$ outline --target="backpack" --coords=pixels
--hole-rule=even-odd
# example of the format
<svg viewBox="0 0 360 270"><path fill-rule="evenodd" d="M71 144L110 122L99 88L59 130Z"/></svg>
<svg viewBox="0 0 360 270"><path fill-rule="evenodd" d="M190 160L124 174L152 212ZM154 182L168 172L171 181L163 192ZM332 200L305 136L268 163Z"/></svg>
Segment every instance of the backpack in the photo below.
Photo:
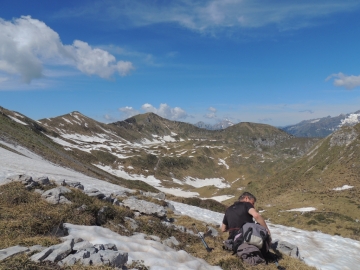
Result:
<svg viewBox="0 0 360 270"><path fill-rule="evenodd" d="M262 249L268 242L269 236L267 231L264 227L259 224L253 223L245 223L242 228L243 232L244 241L248 244L253 245L260 249ZM269 250L268 246L266 251L265 249L263 252L265 251L265 253Z"/></svg>
<svg viewBox="0 0 360 270"><path fill-rule="evenodd" d="M230 236L229 236L228 240L224 241L223 244L223 248L224 250L233 251L233 255L237 253L237 250L238 248L244 241L242 230L242 229L239 230L231 232Z"/></svg>
<svg viewBox="0 0 360 270"><path fill-rule="evenodd" d="M267 262L266 261L263 256L262 252L256 246L252 245L250 245L244 242L244 243L239 246L237 250L237 256L241 258L244 262L251 265L255 265L263 263Z"/></svg>

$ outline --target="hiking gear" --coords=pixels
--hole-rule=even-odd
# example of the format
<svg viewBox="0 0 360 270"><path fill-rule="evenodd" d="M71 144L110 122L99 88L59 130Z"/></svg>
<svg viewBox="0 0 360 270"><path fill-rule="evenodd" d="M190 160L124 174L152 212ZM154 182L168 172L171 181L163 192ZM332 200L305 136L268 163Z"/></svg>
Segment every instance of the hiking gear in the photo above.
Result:
<svg viewBox="0 0 360 270"><path fill-rule="evenodd" d="M214 248L210 248L207 244L204 238L197 229L195 225L195 223L193 223L192 226L194 227L200 238L207 251L207 252L211 252L213 249Z"/></svg>
<svg viewBox="0 0 360 270"><path fill-rule="evenodd" d="M240 245L237 250L237 255L246 263L251 265L255 265L259 264L264 263L266 262L260 250L256 246L247 244L248 243L244 243Z"/></svg>
<svg viewBox="0 0 360 270"><path fill-rule="evenodd" d="M280 267L278 261L275 248L272 246L271 247L271 248L274 252L275 253L273 257L274 262L278 270L286 270L286 268L281 266ZM268 254L270 253L269 251Z"/></svg>
<svg viewBox="0 0 360 270"><path fill-rule="evenodd" d="M253 223L245 223L243 227L244 241L249 244L252 245L256 246L257 248L262 249L264 245L267 241L269 236L267 231L264 227L259 224ZM269 248L268 247L265 253L267 253L267 252Z"/></svg>

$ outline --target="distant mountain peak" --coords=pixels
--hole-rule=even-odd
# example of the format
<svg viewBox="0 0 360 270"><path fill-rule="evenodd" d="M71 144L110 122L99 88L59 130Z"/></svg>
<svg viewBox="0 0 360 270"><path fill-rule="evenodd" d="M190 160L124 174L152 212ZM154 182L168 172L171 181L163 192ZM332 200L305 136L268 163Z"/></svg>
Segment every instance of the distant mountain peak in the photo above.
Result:
<svg viewBox="0 0 360 270"><path fill-rule="evenodd" d="M300 123L282 128L285 131L297 137L325 137L329 135L343 126L351 126L355 125L360 122L360 110L353 113L343 114L333 117L329 116L321 118L306 120L300 122Z"/></svg>
<svg viewBox="0 0 360 270"><path fill-rule="evenodd" d="M209 124L202 121L200 121L194 124L196 127L203 128L209 130L219 130L224 129L226 128L234 125L234 123L230 121L231 120L225 118L221 121L215 124Z"/></svg>

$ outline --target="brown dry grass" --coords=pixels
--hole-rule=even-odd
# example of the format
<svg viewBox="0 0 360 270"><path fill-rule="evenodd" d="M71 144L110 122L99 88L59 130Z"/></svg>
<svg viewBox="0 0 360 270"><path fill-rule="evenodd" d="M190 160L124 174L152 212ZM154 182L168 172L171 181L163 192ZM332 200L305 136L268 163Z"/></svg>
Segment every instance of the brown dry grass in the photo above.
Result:
<svg viewBox="0 0 360 270"><path fill-rule="evenodd" d="M84 225L95 225L97 221L96 214L102 206L107 206L106 216L107 220L103 226L123 235L132 235L135 231L160 237L163 241L173 235L181 244L174 249L183 250L192 255L203 259L212 265L218 265L226 270L245 269L276 269L275 264L253 268L243 264L237 257L222 249L222 242L226 237L225 233L216 238L206 238L207 244L215 249L210 253L206 252L199 238L193 235L175 230L164 225L159 218L143 215L135 219L140 227L134 231L124 221L124 216L135 217L131 211L122 207L116 207L104 201L89 197L76 189L65 195L74 203L70 205L51 205L41 199L39 194L27 190L18 182L0 186L0 249L16 245L29 246L40 244L44 246L49 246L60 242L58 238L54 236L54 228L60 228L62 223L66 222ZM0 262L0 269L25 269L29 270L38 269L44 270L53 269L60 269L57 265L48 263L38 264L31 262L28 255L22 254ZM176 219L175 224L184 226L194 231L192 226L194 222L200 231L205 231L205 224L186 216L172 216ZM314 269L294 259L287 257L280 259L280 265L290 269L297 269L301 270ZM99 267L75 265L64 269L79 270L95 269L106 270L113 268L103 266ZM142 270L149 269L140 262L130 266ZM85 211L79 211L75 209L84 204L88 207ZM125 232L117 224L126 225L129 232Z"/></svg>

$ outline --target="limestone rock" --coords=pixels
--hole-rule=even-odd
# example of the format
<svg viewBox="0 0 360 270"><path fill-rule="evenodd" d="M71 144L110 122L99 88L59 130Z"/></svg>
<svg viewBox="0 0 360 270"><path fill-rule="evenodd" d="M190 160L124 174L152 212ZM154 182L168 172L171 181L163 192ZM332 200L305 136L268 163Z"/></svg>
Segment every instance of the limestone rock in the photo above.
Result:
<svg viewBox="0 0 360 270"><path fill-rule="evenodd" d="M30 250L28 249L30 248L18 246L14 246L4 249L0 250L0 261L18 254L24 253Z"/></svg>
<svg viewBox="0 0 360 270"><path fill-rule="evenodd" d="M164 207L153 203L142 200L140 200L133 198L129 198L123 201L124 205L132 210L138 211L145 214L150 215L154 215L158 217L165 217L166 215L166 211Z"/></svg>

